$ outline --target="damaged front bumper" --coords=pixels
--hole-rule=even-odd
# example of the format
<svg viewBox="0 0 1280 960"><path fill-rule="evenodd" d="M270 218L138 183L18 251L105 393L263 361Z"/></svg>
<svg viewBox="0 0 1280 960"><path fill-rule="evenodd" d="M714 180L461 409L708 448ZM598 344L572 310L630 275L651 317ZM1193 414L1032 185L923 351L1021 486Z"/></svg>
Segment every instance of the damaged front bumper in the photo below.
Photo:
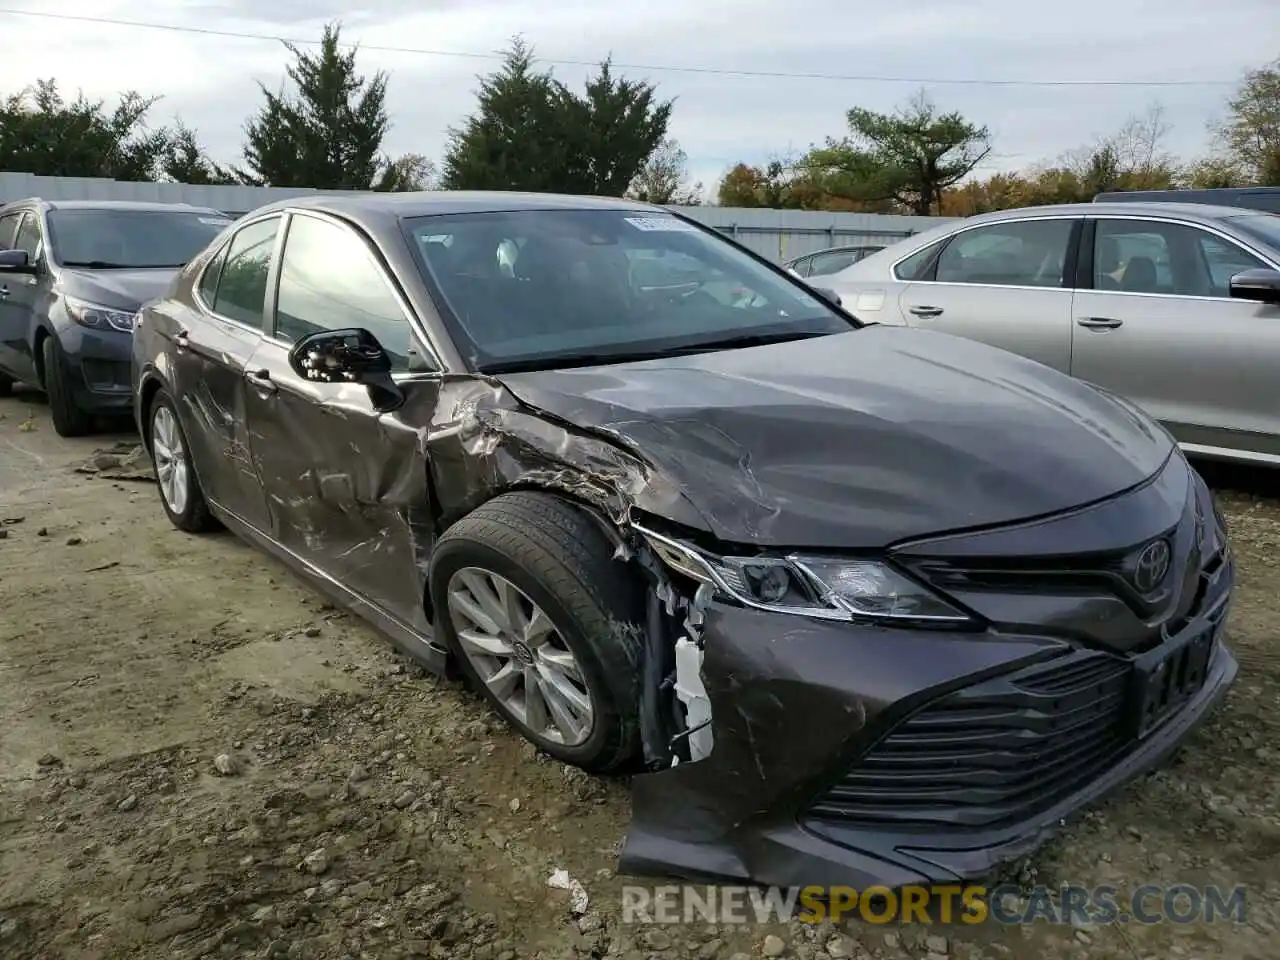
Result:
<svg viewBox="0 0 1280 960"><path fill-rule="evenodd" d="M709 754L633 778L633 821L619 861L622 872L712 882L749 882L790 887L813 885L900 886L987 879L1005 863L1033 852L1072 813L1161 762L1223 696L1237 672L1236 661L1221 639L1233 571L1225 568L1218 600L1161 645L1134 658L1045 637L903 629L769 614L704 597L698 608L702 680L714 735ZM1158 660L1186 680L1143 730L1139 676L1148 676Z"/></svg>

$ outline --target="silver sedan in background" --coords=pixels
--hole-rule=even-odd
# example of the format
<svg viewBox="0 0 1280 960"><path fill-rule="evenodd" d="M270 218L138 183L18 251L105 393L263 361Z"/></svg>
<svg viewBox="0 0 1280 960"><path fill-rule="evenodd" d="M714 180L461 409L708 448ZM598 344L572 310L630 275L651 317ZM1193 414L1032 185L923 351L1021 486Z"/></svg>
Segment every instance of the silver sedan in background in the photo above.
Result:
<svg viewBox="0 0 1280 960"><path fill-rule="evenodd" d="M1189 454L1280 466L1280 216L1247 209L1176 203L1093 203L1008 210L945 224L887 248L823 280L860 320L933 329L1002 347L1131 399L1163 423Z"/></svg>

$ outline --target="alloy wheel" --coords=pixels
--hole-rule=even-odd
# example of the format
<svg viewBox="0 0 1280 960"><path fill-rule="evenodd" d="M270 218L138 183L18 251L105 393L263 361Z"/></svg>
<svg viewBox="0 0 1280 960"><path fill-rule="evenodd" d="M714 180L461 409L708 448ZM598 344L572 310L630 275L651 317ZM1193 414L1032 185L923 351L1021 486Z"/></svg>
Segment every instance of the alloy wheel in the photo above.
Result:
<svg viewBox="0 0 1280 960"><path fill-rule="evenodd" d="M584 743L592 732L595 717L593 704L582 669L552 619L513 583L498 574L475 567L466 567L454 572L446 588L449 612L461 649L478 676L507 712L538 737L570 747Z"/></svg>
<svg viewBox="0 0 1280 960"><path fill-rule="evenodd" d="M157 407L153 415L152 428L152 450L158 482L164 502L173 514L181 516L186 509L190 497L189 466L184 445L175 415L169 406L161 404Z"/></svg>

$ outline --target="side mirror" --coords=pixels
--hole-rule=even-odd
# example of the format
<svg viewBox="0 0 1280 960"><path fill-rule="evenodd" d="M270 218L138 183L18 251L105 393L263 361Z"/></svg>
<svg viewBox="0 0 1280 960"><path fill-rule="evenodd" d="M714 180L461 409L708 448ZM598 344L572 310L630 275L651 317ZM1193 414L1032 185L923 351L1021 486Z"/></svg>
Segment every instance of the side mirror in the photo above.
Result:
<svg viewBox="0 0 1280 960"><path fill-rule="evenodd" d="M395 409L403 403L404 397L391 375L392 361L375 336L363 327L316 332L297 341L290 351L288 358L290 366L297 375L310 382L354 384L366 386L375 405L381 411Z"/></svg>
<svg viewBox="0 0 1280 960"><path fill-rule="evenodd" d="M1230 297L1269 304L1280 304L1280 271L1268 269L1251 269L1232 276L1229 285Z"/></svg>
<svg viewBox="0 0 1280 960"><path fill-rule="evenodd" d="M35 265L31 262L27 251L18 249L0 250L0 271L4 271L16 273L35 273Z"/></svg>
<svg viewBox="0 0 1280 960"><path fill-rule="evenodd" d="M840 297L834 290L824 287L814 286L810 288L816 293L837 307L842 307L842 302Z"/></svg>

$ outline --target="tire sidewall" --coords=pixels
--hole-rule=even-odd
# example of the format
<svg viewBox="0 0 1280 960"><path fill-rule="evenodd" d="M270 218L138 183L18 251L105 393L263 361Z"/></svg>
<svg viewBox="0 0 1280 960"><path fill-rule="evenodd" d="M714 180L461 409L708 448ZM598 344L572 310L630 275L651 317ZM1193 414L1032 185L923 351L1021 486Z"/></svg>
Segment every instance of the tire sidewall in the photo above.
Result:
<svg viewBox="0 0 1280 960"><path fill-rule="evenodd" d="M158 473L156 478L157 490L162 508L169 519L178 528L184 530L190 529L194 523L196 510L203 494L196 478L190 454L190 446L175 405L165 389L161 388L155 395L148 410L146 424L147 434L146 439L148 449L151 453L154 468L154 439L156 414L163 408L167 408L173 418L184 449L185 459L185 468L188 472L188 496L184 511L179 514L172 510L161 488Z"/></svg>
<svg viewBox="0 0 1280 960"><path fill-rule="evenodd" d="M68 377L67 361L61 344L56 334L51 334L45 337L41 345L44 368L44 389L49 401L50 414L56 430L60 435L70 437L81 435L90 429L91 421L88 415L77 407Z"/></svg>
<svg viewBox="0 0 1280 960"><path fill-rule="evenodd" d="M437 626L460 669L504 719L541 750L565 763L587 766L612 750L611 726L620 714L621 698L628 696L628 690L613 681L619 674L634 682L634 671L611 669L602 656L609 655L587 639L578 623L558 597L537 578L496 549L476 540L460 538L441 544L433 561L431 571L431 591ZM448 604L447 592L450 579L457 570L469 566L483 569L506 578L550 616L565 644L573 654L586 679L593 710L593 729L587 740L575 747L569 747L549 741L530 730L509 712L485 684L460 646Z"/></svg>

